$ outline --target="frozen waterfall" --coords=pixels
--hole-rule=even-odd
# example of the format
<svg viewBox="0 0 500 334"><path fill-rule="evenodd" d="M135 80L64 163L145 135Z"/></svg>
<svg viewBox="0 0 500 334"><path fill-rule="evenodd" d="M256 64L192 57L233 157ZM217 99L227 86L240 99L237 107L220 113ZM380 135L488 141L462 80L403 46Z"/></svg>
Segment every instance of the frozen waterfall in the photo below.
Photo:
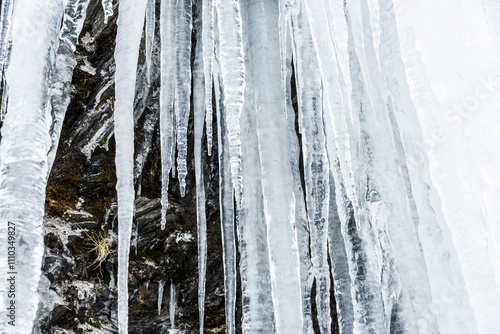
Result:
<svg viewBox="0 0 500 334"><path fill-rule="evenodd" d="M224 269L226 332L282 334L340 333L345 334L495 334L500 332L500 207L495 198L500 192L500 135L500 4L492 0L121 0L102 0L104 21L117 14L114 85L114 137L116 144L118 223L118 287L117 324L119 333L128 333L129 253L138 175L134 175L135 101L144 98L137 85L159 86L154 117L148 118L151 135L143 145L151 145L154 123L158 123L160 149L161 227L166 228L170 177L177 175L180 195L189 196L189 166L193 163L197 217L199 322L191 327L204 331L207 266L207 177L204 167L212 151L217 152L221 236ZM3 0L1 4L0 33L1 108L0 123L0 333L31 333L36 314L44 243L43 226L45 190L58 145L70 96L77 41L84 24L89 0ZM172 331L176 299L182 290L171 282ZM166 279L159 282L158 313Z"/></svg>

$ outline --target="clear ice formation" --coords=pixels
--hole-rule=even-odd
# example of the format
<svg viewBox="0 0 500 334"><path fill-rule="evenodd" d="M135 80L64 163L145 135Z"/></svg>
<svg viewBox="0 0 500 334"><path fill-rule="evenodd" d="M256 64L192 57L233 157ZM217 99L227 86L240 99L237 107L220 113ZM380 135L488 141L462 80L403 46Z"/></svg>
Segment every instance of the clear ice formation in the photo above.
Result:
<svg viewBox="0 0 500 334"><path fill-rule="evenodd" d="M227 333L236 331L237 269L241 279L242 333L330 333L335 323L341 333L495 334L500 328L500 209L496 199L500 189L500 152L497 147L499 125L500 5L494 0L344 0L213 0L191 1L120 0L117 24L115 85L114 128L116 146L119 235L118 302L119 333L127 333L127 270L136 183L140 178L155 126L159 122L162 175L162 229L166 223L169 177L175 175L176 148L179 188L185 195L188 151L194 149L199 270L198 299L200 332L204 331L205 288L207 251L204 160L217 148L219 163L220 220L222 233ZM16 265L18 285L18 333L30 333L38 304L37 290L43 249L42 219L46 182L57 150L62 124L69 101L76 44L85 19L88 0L3 0L0 21L0 66L2 74L2 101L0 149L0 272L0 332L12 332L7 317L8 225L16 224ZM144 141L134 163L134 123L147 106ZM111 117L82 150L87 154L113 134ZM170 320L174 329L175 283L170 284ZM194 148L188 147L189 113L193 112ZM113 0L102 0L105 22L113 13ZM142 33L145 37L145 63L138 64ZM82 124L79 131L87 131L91 124ZM160 8L158 23L154 8Z"/></svg>
<svg viewBox="0 0 500 334"><path fill-rule="evenodd" d="M0 299L1 309L0 332L7 333L12 332L12 326L8 324L10 312L6 309L11 305L8 293L10 286L8 279L13 279L17 283L15 300L17 311L14 333L31 333L33 322L35 318L39 299L37 289L41 273L41 262L44 251L43 244L43 225L45 190L49 169L48 154L52 143L51 132L52 117L48 101L51 84L47 69L51 67L48 52L58 38L65 6L62 0L46 2L35 2L27 0L16 0L12 18L12 46L10 62L5 76L9 85L9 106L1 129L2 133L0 152L0 242L2 249L0 256L0 276L3 283L0 286ZM15 252L15 264L8 260L8 250ZM11 230L10 240L8 233ZM13 272L17 274L7 274Z"/></svg>
<svg viewBox="0 0 500 334"><path fill-rule="evenodd" d="M199 315L199 332L204 333L204 311L206 288L205 284L206 280L207 252L207 226L205 204L205 186L202 159L203 145L203 132L205 121L205 98L206 90L204 89L205 77L204 65L205 61L203 47L198 42L195 48L195 57L193 67L193 97L194 119L194 145L195 167L196 191L197 221L198 270L198 293ZM197 6L197 15L194 23L198 40L202 32L202 23L200 11L205 7ZM172 283L172 289L176 288Z"/></svg>
<svg viewBox="0 0 500 334"><path fill-rule="evenodd" d="M135 197L134 182L134 106L136 75L139 53L139 47L144 26L144 22L147 0L121 0L119 4L119 13L117 21L118 28L116 40L115 57L116 66L115 83L115 89L116 95L114 117L116 149L116 160L118 216L118 320L120 334L128 333L128 264L133 217L135 209L134 204Z"/></svg>
<svg viewBox="0 0 500 334"><path fill-rule="evenodd" d="M162 307L163 297L165 282L164 280L160 280L158 283L158 290L157 307L158 315L160 315Z"/></svg>

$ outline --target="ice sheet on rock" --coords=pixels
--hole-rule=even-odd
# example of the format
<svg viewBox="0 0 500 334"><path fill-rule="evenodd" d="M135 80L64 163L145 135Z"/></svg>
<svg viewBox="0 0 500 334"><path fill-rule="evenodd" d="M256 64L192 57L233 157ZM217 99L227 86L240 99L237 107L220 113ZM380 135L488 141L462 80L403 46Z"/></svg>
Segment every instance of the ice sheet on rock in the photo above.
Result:
<svg viewBox="0 0 500 334"><path fill-rule="evenodd" d="M264 201L264 214L266 223L271 274L272 293L277 333L292 333L303 326L299 257L295 229L295 202L293 194L295 189L290 163L291 157L290 140L288 136L288 121L283 115L283 91L275 88L281 87L281 62L279 48L269 49L265 45L279 45L279 38L276 23L278 19L278 4L266 1L247 1L244 8L248 21L253 23L248 25L248 57L250 66L246 71L251 78L256 105L255 112L259 154L261 165L262 188Z"/></svg>
<svg viewBox="0 0 500 334"><path fill-rule="evenodd" d="M118 319L119 333L128 333L128 263L134 206L134 117L133 113L136 77L140 43L144 24L144 19L147 0L121 0L119 6L119 16L117 22L118 27L115 52L116 71L115 78L115 89L116 95L114 119L116 148L116 154L118 214L119 223L118 228Z"/></svg>
<svg viewBox="0 0 500 334"><path fill-rule="evenodd" d="M175 77L175 64L174 60L176 56L175 50L176 8L174 1L161 1L160 24L161 48L161 77L160 100L160 135L161 157L162 183L162 211L161 226L164 230L166 222L166 214L168 207L168 193L169 175L173 164L175 143L174 132L175 125L174 124L174 85L171 79Z"/></svg>
<svg viewBox="0 0 500 334"><path fill-rule="evenodd" d="M177 142L177 172L181 196L185 196L187 168L187 151L188 147L187 136L187 132L190 109L191 87L191 45L192 23L192 7L191 0L180 0L177 2L176 23L176 35L175 39L176 43L175 50L176 58L175 95L176 138Z"/></svg>
<svg viewBox="0 0 500 334"><path fill-rule="evenodd" d="M12 16L12 56L7 70L6 77L9 84L9 108L2 127L2 140L0 146L0 241L2 248L0 255L1 280L0 289L0 332L7 333L12 331L7 312L10 302L8 298L7 272L16 271L16 309L21 311L17 312L15 322L17 333L31 333L39 299L37 291L41 273L41 263L43 255L43 223L45 190L49 166L46 156L52 142L49 133L51 117L45 105L49 87L46 69L50 66L48 56L49 50L59 31L64 10L63 1L37 2L17 0ZM15 236L16 259L15 268L8 267L8 222L12 228L15 223Z"/></svg>
<svg viewBox="0 0 500 334"><path fill-rule="evenodd" d="M115 68L111 66L109 75L106 75L101 88L86 108L88 111L85 117L81 117L77 122L76 129L70 136L68 140L68 144L75 143L80 146L80 150L89 158L97 146L101 147L107 150L110 139L114 132L112 112L113 110L114 97L106 98L102 98L114 83ZM151 91L147 83L145 72L146 66L140 65L137 72L136 97L134 105L134 120L137 121L142 115L151 99L154 99L157 91ZM160 73L154 70L159 67L159 57L158 46L156 43L153 49L152 70L153 82L158 78Z"/></svg>
<svg viewBox="0 0 500 334"><path fill-rule="evenodd" d="M212 102L213 86L213 67L215 47L214 44L214 27L215 5L215 0L202 0L202 36L201 43L202 43L204 78L205 96L204 104L206 116L207 151L209 156L212 154L213 132L212 126L213 120L213 106Z"/></svg>
<svg viewBox="0 0 500 334"><path fill-rule="evenodd" d="M56 155L63 123L67 108L70 102L70 96L73 71L76 64L74 53L78 39L84 23L89 0L67 0L61 30L59 36L59 42L55 57L55 61L52 65L52 81L49 94L52 116L52 122L50 132L52 144L48 153L49 173Z"/></svg>
<svg viewBox="0 0 500 334"><path fill-rule="evenodd" d="M241 159L240 117L243 106L245 82L245 68L243 55L242 28L242 23L239 0L217 0L216 5L217 21L219 33L220 53L218 62L220 67L221 84L224 91L223 102L229 146L231 174L237 208L241 203L242 188Z"/></svg>
<svg viewBox="0 0 500 334"><path fill-rule="evenodd" d="M144 140L136 156L135 163L135 167L134 178L136 182L140 186L141 182L141 178L146 160L151 150L152 143L156 124L157 124L159 117L160 110L159 109L159 94L160 90L159 89L152 93L151 98L147 100L150 104L148 107L149 111L146 115L143 127ZM140 196L139 188L137 196Z"/></svg>

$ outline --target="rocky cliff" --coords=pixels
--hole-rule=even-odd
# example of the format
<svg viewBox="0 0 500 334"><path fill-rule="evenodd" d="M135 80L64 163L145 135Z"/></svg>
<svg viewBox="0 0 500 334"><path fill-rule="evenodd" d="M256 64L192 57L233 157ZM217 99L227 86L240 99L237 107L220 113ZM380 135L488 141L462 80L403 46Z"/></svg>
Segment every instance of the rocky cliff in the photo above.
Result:
<svg viewBox="0 0 500 334"><path fill-rule="evenodd" d="M45 254L41 290L50 289L43 296L38 315L38 332L43 333L116 333L116 274L117 270L116 237L117 232L113 126L112 120L114 93L114 62L113 57L116 32L117 2L114 15L106 25L100 1L92 0L89 6L85 23L76 52L77 66L73 74L71 103L67 112L57 155L47 187L45 230ZM160 228L160 157L158 119L159 56L156 48L153 53L152 85L145 83L144 48L142 48L139 67L135 109L136 121L136 208L129 271L129 291L130 333L167 333L172 326L171 314L175 316L175 328L187 333L198 333L196 218L194 170L192 151L188 157L188 175L186 196L181 198L175 177L171 177L169 193L170 204L165 231ZM224 332L224 294L218 196L218 161L216 147L210 157L204 149L208 228L208 268L206 308L206 332L211 333ZM177 291L171 302L171 288ZM192 148L192 129L189 142Z"/></svg>

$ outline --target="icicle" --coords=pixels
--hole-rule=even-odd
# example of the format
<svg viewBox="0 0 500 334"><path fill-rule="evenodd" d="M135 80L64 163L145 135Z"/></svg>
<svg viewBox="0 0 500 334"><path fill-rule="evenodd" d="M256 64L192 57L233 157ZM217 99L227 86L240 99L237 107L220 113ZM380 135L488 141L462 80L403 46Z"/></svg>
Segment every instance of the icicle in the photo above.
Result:
<svg viewBox="0 0 500 334"><path fill-rule="evenodd" d="M162 182L162 207L161 228L164 229L166 222L166 215L168 207L168 192L169 176L173 163L174 149L175 145L174 132L174 86L171 79L175 77L175 62L172 60L175 59L175 31L176 27L175 22L176 15L174 1L161 1L160 24L161 46L161 73L160 108L160 134L161 156Z"/></svg>
<svg viewBox="0 0 500 334"><path fill-rule="evenodd" d="M304 157L304 165L307 211L310 226L312 267L316 280L316 303L318 311L318 322L321 333L329 333L331 324L329 290L330 292L330 277L328 261L328 250L327 245L328 225L329 189L328 185L329 171L323 126L323 116L321 86L321 78L316 73L318 66L314 52L311 57L303 58L308 52L308 48L313 42L307 27L303 27L298 43L296 73L299 81L297 94L301 95L301 104L297 107L301 109L303 131L302 136L302 146Z"/></svg>
<svg viewBox="0 0 500 334"><path fill-rule="evenodd" d="M228 129L225 106L220 101L223 92L218 90L222 88L219 83L220 77L219 72L219 68L214 68L214 77L217 106L217 123L219 166L219 189L220 217L223 252L224 274L225 305L226 323L226 332L229 334L235 334L235 315L236 293L236 247L234 207L233 185L231 181L230 150ZM217 44L217 51L219 52L218 46Z"/></svg>
<svg viewBox="0 0 500 334"><path fill-rule="evenodd" d="M311 334L314 332L312 314L311 296L314 279L312 268L310 245L310 228L307 215L306 204L304 197L304 191L302 186L301 171L300 149L299 142L296 131L295 117L288 117L288 129L290 141L291 159L290 164L292 168L294 188L293 199L295 203L295 222L294 224L300 262L300 277L302 304L302 310L304 324L302 333L307 334ZM293 51L292 44L292 35L288 33L286 47L286 81L291 83L292 77L292 55ZM295 116L295 112L292 102L292 89L291 85L287 85L285 92L286 96L287 111L290 115ZM301 122L301 109L298 107L299 127ZM302 100L298 97L298 101Z"/></svg>
<svg viewBox="0 0 500 334"><path fill-rule="evenodd" d="M321 76L327 103L325 106L325 120L326 124L325 128L327 137L327 149L330 157L335 147L338 152L348 198L352 200L355 212L358 212L358 201L352 163L351 152L350 126L345 114L345 105L341 92L336 58L336 52L329 31L329 21L325 11L324 0L318 0L316 1L303 1L302 5L300 9L301 19L309 23L311 34L319 65L319 72Z"/></svg>
<svg viewBox="0 0 500 334"><path fill-rule="evenodd" d="M466 289L457 258L456 250L452 247L450 231L444 220L439 203L432 203L432 199L437 197L436 191L431 183L427 159L419 151L418 143L425 143L417 115L417 111L411 98L401 53L393 2L380 2L381 42L379 46L380 64L385 77L384 86L387 95L387 110L391 126L396 151L400 174L403 180L414 223L418 228L418 233L424 254L433 296L433 300L438 300L445 294L454 296L453 302L446 306L446 312L437 312L440 333L476 333L474 313L467 296L460 292ZM419 156L419 161L413 160Z"/></svg>
<svg viewBox="0 0 500 334"><path fill-rule="evenodd" d="M205 113L204 102L204 92L203 50L200 42L202 37L200 8L198 5L195 23L195 27L197 43L196 43L194 64L193 69L193 98L194 120L194 145L195 167L196 189L197 223L198 267L198 298L200 333L204 333L205 286L206 278L207 246L207 233L205 203L205 189L202 156L202 143Z"/></svg>
<svg viewBox="0 0 500 334"><path fill-rule="evenodd" d="M63 123L67 108L70 102L71 85L73 72L76 65L74 53L76 49L76 45L86 17L86 12L89 4L89 0L67 0L62 26L59 37L59 45L56 54L51 87L49 93L53 119L50 132L52 140L52 144L48 153L49 173L56 155Z"/></svg>
<svg viewBox="0 0 500 334"><path fill-rule="evenodd" d="M185 195L187 169L187 131L190 109L191 81L191 44L192 22L192 7L191 0L179 0L177 4L176 58L177 64L175 95L175 105L177 148L177 171L181 196Z"/></svg>
<svg viewBox="0 0 500 334"><path fill-rule="evenodd" d="M212 152L213 136L213 131L212 127L213 119L213 107L212 103L213 81L212 75L213 71L214 51L214 5L216 0L203 0L202 19L202 39L204 76L205 94L206 125L207 147L208 156L210 156Z"/></svg>
<svg viewBox="0 0 500 334"><path fill-rule="evenodd" d="M14 4L14 0L3 0L1 9L0 26L1 31L0 38L0 67L2 90L2 102L0 114L0 121L4 120L7 109L8 97L8 86L5 74L9 64L9 62L12 44L12 16Z"/></svg>
<svg viewBox="0 0 500 334"><path fill-rule="evenodd" d="M113 0L102 0L102 5L104 12L104 24L107 24L108 22L108 18L112 16L113 16Z"/></svg>
<svg viewBox="0 0 500 334"><path fill-rule="evenodd" d="M145 28L146 36L146 67L147 65L146 72L146 76L148 85L151 85L151 79L150 75L151 71L151 62L152 52L155 34L155 19L156 21L155 12L155 0L148 0L146 8L146 30Z"/></svg>
<svg viewBox="0 0 500 334"><path fill-rule="evenodd" d="M158 283L158 294L157 303L158 315L160 315L162 306L163 295L164 291L165 280L160 280Z"/></svg>
<svg viewBox="0 0 500 334"><path fill-rule="evenodd" d="M134 121L133 112L136 76L140 42L144 25L144 19L147 0L120 0L119 7L118 28L116 41L115 58L116 65L115 86L116 97L114 119L115 126L117 189L119 226L118 227L118 317L119 333L128 333L128 263L134 206Z"/></svg>
<svg viewBox="0 0 500 334"><path fill-rule="evenodd" d="M12 16L12 56L7 70L6 77L9 84L9 108L2 126L2 138L0 146L0 282L0 333L31 333L39 301L37 290L39 284L44 247L43 223L45 191L49 166L47 156L51 143L49 131L51 119L47 103L49 85L47 71L50 66L48 53L58 35L64 10L63 1L59 0L41 2L25 0L17 0ZM11 320L7 312L13 300L16 309L15 328L7 323ZM8 295L10 285L8 280L15 276L16 294L15 299ZM16 253L14 264L12 258L12 246Z"/></svg>
<svg viewBox="0 0 500 334"><path fill-rule="evenodd" d="M169 313L172 331L173 330L175 330L175 323L176 303L176 288L175 284L171 281L170 288L170 294Z"/></svg>
<svg viewBox="0 0 500 334"><path fill-rule="evenodd" d="M239 268L241 277L242 293L242 310L243 314L242 325L243 333L274 333L274 314L271 289L271 279L265 220L263 213L263 204L259 157L256 134L253 98L251 90L251 83L247 76L247 85L245 91L245 105L241 118L242 130L241 134L242 142L242 160L243 186L245 191L241 209L238 213L237 226L239 245L238 249L240 256Z"/></svg>
<svg viewBox="0 0 500 334"><path fill-rule="evenodd" d="M260 166L256 127L255 102L253 96L251 77L246 76L244 106L241 117L242 165L244 196L241 207L237 214L238 249L240 256L239 268L241 277L242 299L242 332L246 334L253 333L275 332L275 321L272 297L271 278L267 240L267 234L264 213ZM247 32L248 26L243 23L243 31L245 51L247 55L249 45ZM249 22L243 10L243 22ZM249 59L245 59L246 67Z"/></svg>
<svg viewBox="0 0 500 334"><path fill-rule="evenodd" d="M242 30L240 7L239 0L216 0L217 21L219 32L220 51L219 62L221 77L221 82L224 92L224 101L223 101L229 145L230 162L233 187L235 192L236 206L240 208L242 197L241 150L240 127L239 120L243 106L245 81L245 69L243 55Z"/></svg>
<svg viewBox="0 0 500 334"><path fill-rule="evenodd" d="M353 333L354 315L351 292L351 280L349 274L349 268L344 239L342 235L341 220L337 208L337 199L342 201L342 194L336 194L336 189L333 174L330 170L329 181L330 192L329 205L328 228L328 246L329 254L332 266L331 270L332 272L335 300L337 308L337 318L340 334L346 334Z"/></svg>
<svg viewBox="0 0 500 334"><path fill-rule="evenodd" d="M289 33L290 8L295 0L279 0L279 20L278 20L279 38L280 49L281 67L282 87L283 93L283 109L285 117L288 117L288 103L286 93L289 82L287 82L287 45L287 37Z"/></svg>
<svg viewBox="0 0 500 334"><path fill-rule="evenodd" d="M262 187L271 273L272 294L276 324L276 333L294 333L303 326L299 257L295 229L295 217L296 205L293 194L295 189L292 170L290 165L291 155L289 132L289 119L285 119L282 114L283 102L282 90L276 88L281 86L281 62L279 48L267 48L268 45L279 45L278 31L275 25L278 19L278 5L274 2L259 0L245 2L245 12L248 16L248 39L247 56L249 60L247 71L253 85L252 89L256 103L255 113L259 155L261 164Z"/></svg>
<svg viewBox="0 0 500 334"><path fill-rule="evenodd" d="M7 110L8 104L8 86L7 81L4 74L3 76L2 74L2 97L0 115L0 121L4 121Z"/></svg>
<svg viewBox="0 0 500 334"><path fill-rule="evenodd" d="M14 0L4 0L2 3L1 10L0 27L1 31L0 36L0 71L3 73L8 65L10 53L11 44L12 40L12 16L14 4Z"/></svg>

